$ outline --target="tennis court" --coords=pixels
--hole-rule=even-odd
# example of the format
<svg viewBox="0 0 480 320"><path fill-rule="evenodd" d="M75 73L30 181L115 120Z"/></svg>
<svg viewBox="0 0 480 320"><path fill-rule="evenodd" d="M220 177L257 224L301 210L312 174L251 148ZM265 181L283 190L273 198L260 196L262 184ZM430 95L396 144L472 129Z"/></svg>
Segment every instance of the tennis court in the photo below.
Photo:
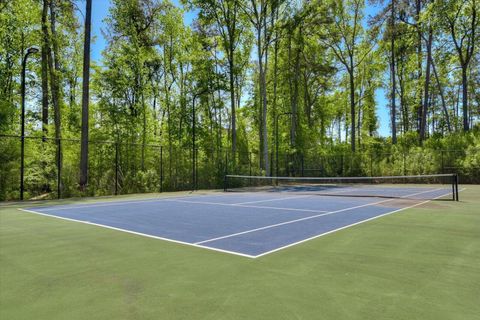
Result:
<svg viewBox="0 0 480 320"><path fill-rule="evenodd" d="M123 201L27 208L25 211L117 230L192 246L254 258L262 256L306 241L321 236L439 198L451 199L456 197L451 185L374 185L364 186L316 184L317 180L308 179L308 184L303 181L292 181L288 178L289 183L280 187L276 180L273 188L267 189L263 186L255 191L241 188L243 192L226 192L194 193L185 196L160 198L132 201ZM232 179L240 177L231 175Z"/></svg>

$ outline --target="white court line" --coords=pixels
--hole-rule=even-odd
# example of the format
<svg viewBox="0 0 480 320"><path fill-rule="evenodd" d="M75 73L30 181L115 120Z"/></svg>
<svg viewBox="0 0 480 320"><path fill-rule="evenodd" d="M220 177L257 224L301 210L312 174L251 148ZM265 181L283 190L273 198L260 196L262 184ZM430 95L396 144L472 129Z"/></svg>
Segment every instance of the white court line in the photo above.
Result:
<svg viewBox="0 0 480 320"><path fill-rule="evenodd" d="M351 224L332 230L301 240L266 252L262 253L258 255L254 256L254 258L258 258L266 255L272 253L285 249L292 246L306 242L310 240L336 232L366 222L388 215L418 206L422 205L431 201L437 199L447 196L449 194L444 194L446 195L441 195L432 199L426 200L422 202L409 206L392 211L383 214L367 219ZM465 188L459 190L460 193L465 190Z"/></svg>
<svg viewBox="0 0 480 320"><path fill-rule="evenodd" d="M302 209L296 208L275 207L269 206L261 206L247 205L232 203L234 204L228 203L209 202L205 201L198 201L180 200L172 199L167 201L171 202L188 203L195 204L214 205L234 207L256 208L257 209L271 209L287 211L312 212L310 213L325 213L329 211L321 210Z"/></svg>
<svg viewBox="0 0 480 320"><path fill-rule="evenodd" d="M215 241L233 237L244 234L251 233L280 226L294 223L307 220L313 219L318 217L325 216L341 212L349 211L355 209L379 204L396 200L399 199L387 199L389 200L384 200L376 202L361 205L342 209L307 217L284 222L270 225L253 229L248 230L241 232L235 233L198 242L194 244L202 244ZM405 196L401 198L414 196L430 192L436 191L443 190L442 188L437 188L439 189L430 190L412 194Z"/></svg>
<svg viewBox="0 0 480 320"><path fill-rule="evenodd" d="M325 235L368 221L390 214L430 202L432 200L428 200L423 202L393 211L365 220L346 226L317 235L313 237L296 242L255 256L227 250L206 246L196 243L190 243L142 233L133 231L95 223L63 217L43 213L31 210L23 209L19 208L18 210L25 212L58 219L82 223L85 224L128 233L145 237L162 240L183 245L206 249L213 251L231 254L254 259L279 250L296 245L321 236ZM381 202L392 201L396 199L389 199ZM437 199L447 195L442 195L433 199ZM464 191L466 188L462 188L458 192ZM169 200L173 198L165 198L165 200Z"/></svg>
<svg viewBox="0 0 480 320"><path fill-rule="evenodd" d="M214 251L232 254L245 257L251 258L255 258L255 256L245 254L238 252L220 249L199 245L194 243L190 243L186 242L152 235L115 227L96 223L69 218L52 215L39 212L31 210L23 209L19 208L18 210L25 212L63 220L72 221L104 228L113 230L120 231L136 235L157 239L179 244L191 246L199 248L202 248Z"/></svg>

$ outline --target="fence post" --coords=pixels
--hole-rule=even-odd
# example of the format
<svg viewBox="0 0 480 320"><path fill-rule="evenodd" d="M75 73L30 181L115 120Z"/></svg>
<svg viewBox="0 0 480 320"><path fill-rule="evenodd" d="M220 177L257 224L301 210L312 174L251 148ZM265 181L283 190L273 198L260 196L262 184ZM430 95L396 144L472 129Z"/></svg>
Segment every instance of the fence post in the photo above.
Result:
<svg viewBox="0 0 480 320"><path fill-rule="evenodd" d="M370 152L370 176L372 177L374 176L373 171L373 154L374 153Z"/></svg>
<svg viewBox="0 0 480 320"><path fill-rule="evenodd" d="M118 195L118 178L119 160L119 149L118 142L116 142L115 145L115 195Z"/></svg>
<svg viewBox="0 0 480 320"><path fill-rule="evenodd" d="M61 140L59 139L57 139L57 198L60 199L61 197L61 158L62 154L61 147Z"/></svg>
<svg viewBox="0 0 480 320"><path fill-rule="evenodd" d="M24 200L24 159L25 155L24 151L25 147L25 139L24 134L22 134L21 139L21 155L20 174L20 200Z"/></svg>
<svg viewBox="0 0 480 320"><path fill-rule="evenodd" d="M195 177L194 181L194 185L195 191L198 187L198 146L195 150L194 148L195 155L194 168L194 177Z"/></svg>
<svg viewBox="0 0 480 320"><path fill-rule="evenodd" d="M458 192L459 194L458 185L458 175L456 172L454 177L455 185L455 193L456 201L459 201L459 196Z"/></svg>
<svg viewBox="0 0 480 320"><path fill-rule="evenodd" d="M252 173L252 168L251 157L251 153L252 152L248 151L249 167L249 174L251 177Z"/></svg>
<svg viewBox="0 0 480 320"><path fill-rule="evenodd" d="M345 176L344 169L344 154L341 154L341 176Z"/></svg>
<svg viewBox="0 0 480 320"><path fill-rule="evenodd" d="M271 178L273 175L273 152L270 152L270 172L268 173Z"/></svg>
<svg viewBox="0 0 480 320"><path fill-rule="evenodd" d="M228 150L226 150L225 153L225 158L224 175L224 180L223 178L224 186L224 192L228 191L227 190L227 182L228 166Z"/></svg>
<svg viewBox="0 0 480 320"><path fill-rule="evenodd" d="M445 173L444 162L444 150L441 150L441 172L442 174Z"/></svg>
<svg viewBox="0 0 480 320"><path fill-rule="evenodd" d="M160 146L160 193L164 192L163 191L163 146Z"/></svg>
<svg viewBox="0 0 480 320"><path fill-rule="evenodd" d="M304 155L303 153L299 156L301 156L301 176L304 177Z"/></svg>

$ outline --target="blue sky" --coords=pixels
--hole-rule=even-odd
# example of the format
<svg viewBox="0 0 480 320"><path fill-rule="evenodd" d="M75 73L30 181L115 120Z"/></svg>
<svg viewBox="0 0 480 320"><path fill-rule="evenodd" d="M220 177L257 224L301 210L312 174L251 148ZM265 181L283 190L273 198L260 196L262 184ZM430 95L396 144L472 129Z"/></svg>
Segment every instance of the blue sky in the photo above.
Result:
<svg viewBox="0 0 480 320"><path fill-rule="evenodd" d="M98 63L100 63L102 56L102 52L106 45L105 39L103 38L101 30L105 30L106 26L103 21L107 17L110 4L110 0L94 0L92 8L92 34L95 40L91 47L91 58ZM378 132L380 136L390 136L390 124L388 107L388 103L386 99L384 90L379 90L376 92L377 110L377 114L379 118L379 125ZM185 23L189 24L194 18L196 14L189 12L184 17ZM368 5L366 11L367 15L374 15L378 10L378 8ZM81 0L76 3L83 13L85 9L85 1ZM178 0L173 0L174 4L179 5Z"/></svg>

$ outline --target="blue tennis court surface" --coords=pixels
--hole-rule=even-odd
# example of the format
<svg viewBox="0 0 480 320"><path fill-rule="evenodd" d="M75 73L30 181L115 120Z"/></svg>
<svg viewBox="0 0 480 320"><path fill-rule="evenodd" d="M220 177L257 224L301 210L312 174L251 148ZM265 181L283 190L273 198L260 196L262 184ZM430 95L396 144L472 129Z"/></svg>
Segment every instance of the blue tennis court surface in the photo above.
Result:
<svg viewBox="0 0 480 320"><path fill-rule="evenodd" d="M141 235L254 258L291 246L322 235L326 234L421 203L426 200L450 195L448 188L430 188L398 188L399 197L409 199L343 196L325 196L302 194L291 192L226 193L193 194L188 196L129 201L103 202L99 203L30 208L25 211L104 227Z"/></svg>

